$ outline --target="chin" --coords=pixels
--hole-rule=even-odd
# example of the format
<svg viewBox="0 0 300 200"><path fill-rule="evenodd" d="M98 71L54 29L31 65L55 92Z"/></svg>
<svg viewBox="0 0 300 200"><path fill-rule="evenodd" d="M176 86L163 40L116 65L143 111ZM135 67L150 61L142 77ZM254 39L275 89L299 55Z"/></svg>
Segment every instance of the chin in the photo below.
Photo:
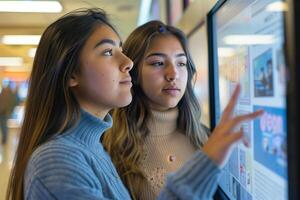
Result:
<svg viewBox="0 0 300 200"><path fill-rule="evenodd" d="M172 109L176 107L177 105L178 104L174 105L170 105L169 104L168 109Z"/></svg>
<svg viewBox="0 0 300 200"><path fill-rule="evenodd" d="M178 101L175 101L171 102L167 102L165 106L169 108L169 109L174 108L178 105Z"/></svg>
<svg viewBox="0 0 300 200"><path fill-rule="evenodd" d="M132 96L128 97L124 98L123 97L122 102L119 103L118 107L124 107L130 104L132 100Z"/></svg>

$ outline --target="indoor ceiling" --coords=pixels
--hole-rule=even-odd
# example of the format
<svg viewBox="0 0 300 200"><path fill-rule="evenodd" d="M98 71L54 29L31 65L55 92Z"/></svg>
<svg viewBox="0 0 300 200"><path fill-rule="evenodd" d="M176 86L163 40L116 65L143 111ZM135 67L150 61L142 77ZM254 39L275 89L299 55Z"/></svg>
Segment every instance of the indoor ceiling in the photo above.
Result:
<svg viewBox="0 0 300 200"><path fill-rule="evenodd" d="M136 27L138 17L140 0L59 0L64 10L60 13L0 13L0 38L4 35L40 35L49 24L67 12L80 8L98 7L104 9L109 15L110 20L116 27L123 39L125 39L130 32ZM33 58L28 55L29 48L34 48L37 46L9 45L0 44L0 57L22 57L24 61L24 65L23 68L13 69L13 67L9 70L22 71L30 71L33 59ZM0 66L0 74L4 69L8 70L10 67Z"/></svg>

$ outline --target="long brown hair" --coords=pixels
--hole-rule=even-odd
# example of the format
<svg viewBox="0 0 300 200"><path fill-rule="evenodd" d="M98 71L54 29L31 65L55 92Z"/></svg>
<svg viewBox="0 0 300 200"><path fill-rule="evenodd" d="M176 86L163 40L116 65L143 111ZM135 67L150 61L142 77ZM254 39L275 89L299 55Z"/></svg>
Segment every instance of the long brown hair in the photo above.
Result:
<svg viewBox="0 0 300 200"><path fill-rule="evenodd" d="M151 117L151 111L145 95L140 84L141 80L140 73L140 64L153 38L163 35L172 35L176 37L181 44L187 58L187 62L188 80L186 90L183 97L178 103L179 113L177 121L178 127L184 134L188 136L190 140L196 147L200 147L207 139L207 132L200 122L200 106L193 91L193 84L192 82L196 69L189 52L187 39L182 31L174 27L166 25L159 21L151 21L139 27L132 32L124 43L123 48L124 53L134 62L134 67L130 72L133 82L133 89L132 87L133 99L131 104L123 108L117 109L113 111L114 126L104 136L103 143L107 150L110 154L115 165L124 183L130 192L133 199L139 199L140 190L145 183L145 177L142 170L138 167L143 150L142 146L144 139L149 132L148 126L148 122Z"/></svg>
<svg viewBox="0 0 300 200"><path fill-rule="evenodd" d="M82 49L86 41L94 31L96 27L104 24L113 28L109 23L103 10L99 9L82 9L71 12L62 17L47 27L42 36L37 49L29 82L30 84L25 110L24 121L21 130L19 144L16 153L14 166L11 173L6 198L7 199L19 200L24 199L24 191L23 184L26 167L31 155L39 146L47 141L56 134L60 134L76 124L80 115L80 107L68 84L71 77L74 73L80 73L79 67L80 63L79 57Z"/></svg>

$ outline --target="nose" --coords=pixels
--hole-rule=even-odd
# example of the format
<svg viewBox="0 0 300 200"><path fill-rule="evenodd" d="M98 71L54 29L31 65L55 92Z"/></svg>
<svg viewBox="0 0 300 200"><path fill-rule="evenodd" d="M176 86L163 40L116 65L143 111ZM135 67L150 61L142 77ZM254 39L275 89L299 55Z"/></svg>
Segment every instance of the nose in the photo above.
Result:
<svg viewBox="0 0 300 200"><path fill-rule="evenodd" d="M174 80L178 79L179 75L178 70L174 64L169 64L169 65L166 69L165 79L169 82L176 81Z"/></svg>
<svg viewBox="0 0 300 200"><path fill-rule="evenodd" d="M124 54L123 55L123 61L121 65L121 71L124 72L129 72L133 67L133 61L128 57Z"/></svg>

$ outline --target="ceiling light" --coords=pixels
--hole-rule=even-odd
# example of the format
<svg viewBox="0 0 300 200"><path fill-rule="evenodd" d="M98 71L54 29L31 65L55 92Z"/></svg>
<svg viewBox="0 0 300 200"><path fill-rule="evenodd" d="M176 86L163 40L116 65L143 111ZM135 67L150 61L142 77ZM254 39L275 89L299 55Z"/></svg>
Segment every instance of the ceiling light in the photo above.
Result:
<svg viewBox="0 0 300 200"><path fill-rule="evenodd" d="M10 45L37 45L39 42L41 36L39 35L6 35L2 37L1 41L3 44Z"/></svg>
<svg viewBox="0 0 300 200"><path fill-rule="evenodd" d="M288 7L287 3L278 1L276 2L274 2L270 4L266 7L266 11L273 12L279 12L288 11Z"/></svg>
<svg viewBox="0 0 300 200"><path fill-rule="evenodd" d="M224 43L230 45L258 45L273 44L275 41L275 39L273 35L229 35L225 37L224 38Z"/></svg>
<svg viewBox="0 0 300 200"><path fill-rule="evenodd" d="M23 58L21 57L0 57L0 66L11 66L16 67L23 66Z"/></svg>
<svg viewBox="0 0 300 200"><path fill-rule="evenodd" d="M0 1L0 12L29 12L48 13L58 13L62 11L62 7L60 3L57 1Z"/></svg>

